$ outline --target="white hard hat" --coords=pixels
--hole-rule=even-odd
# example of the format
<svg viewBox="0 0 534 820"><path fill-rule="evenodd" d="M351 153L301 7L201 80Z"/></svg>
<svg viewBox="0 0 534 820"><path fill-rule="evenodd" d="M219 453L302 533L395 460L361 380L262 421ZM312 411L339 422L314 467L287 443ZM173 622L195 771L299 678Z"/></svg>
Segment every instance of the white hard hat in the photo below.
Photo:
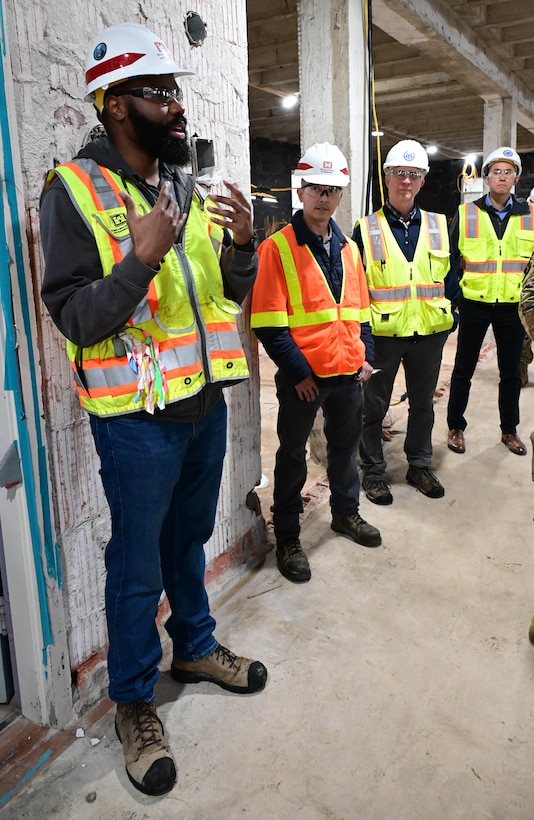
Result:
<svg viewBox="0 0 534 820"><path fill-rule="evenodd" d="M383 164L383 170L392 167L396 167L407 166L423 170L425 173L429 171L429 164L427 152L419 142L409 139L398 141L389 151Z"/></svg>
<svg viewBox="0 0 534 820"><path fill-rule="evenodd" d="M350 183L350 177L346 159L340 150L334 144L326 143L316 143L303 154L297 166L294 176L299 177L306 182L313 184L323 184L333 186L345 187Z"/></svg>
<svg viewBox="0 0 534 820"><path fill-rule="evenodd" d="M195 73L177 65L165 44L154 34L145 27L136 23L123 23L105 29L96 36L91 45L85 65L86 79L86 102L94 102L96 89L107 89L110 85L139 76L172 74L176 77Z"/></svg>
<svg viewBox="0 0 534 820"><path fill-rule="evenodd" d="M534 202L534 188L532 188L529 195L528 199L532 202Z"/></svg>
<svg viewBox="0 0 534 820"><path fill-rule="evenodd" d="M482 170L483 176L487 176L491 165L497 162L502 161L507 162L514 165L519 176L522 171L521 159L515 150L510 147L502 146L489 153L483 163Z"/></svg>

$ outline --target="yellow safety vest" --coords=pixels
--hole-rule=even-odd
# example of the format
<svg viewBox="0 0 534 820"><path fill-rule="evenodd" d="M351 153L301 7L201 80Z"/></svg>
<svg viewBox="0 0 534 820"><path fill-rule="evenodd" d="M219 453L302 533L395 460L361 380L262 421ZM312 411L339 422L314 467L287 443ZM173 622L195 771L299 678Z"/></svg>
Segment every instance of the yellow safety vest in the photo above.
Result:
<svg viewBox="0 0 534 820"><path fill-rule="evenodd" d="M445 297L444 280L450 266L449 242L445 215L421 210L421 227L413 261L409 262L401 250L382 209L359 221L363 245L367 280L369 286L372 330L375 336L406 337L416 334L429 335L450 329L453 324L450 301Z"/></svg>
<svg viewBox="0 0 534 820"><path fill-rule="evenodd" d="M510 216L502 239L498 238L488 213L472 202L459 206L459 249L463 259L463 273L460 284L464 298L475 301L490 303L502 302L507 303L519 302L524 271L534 250L534 209L530 202L530 214Z"/></svg>
<svg viewBox="0 0 534 820"><path fill-rule="evenodd" d="M87 348L81 348L67 339L67 349L81 405L89 412L102 417L152 409L196 395L208 382L238 382L249 375L235 320L241 307L225 297L219 261L222 248L223 230L210 221L199 196L195 192L185 227L183 245L174 245L165 256L144 297L121 332ZM90 159L80 159L57 167L48 174L46 188L57 175L62 182L79 214L95 238L104 275L109 275L115 263L120 262L132 248L124 204L119 193L125 189L133 198L139 212L145 212L152 207L135 186L126 188L120 176Z"/></svg>

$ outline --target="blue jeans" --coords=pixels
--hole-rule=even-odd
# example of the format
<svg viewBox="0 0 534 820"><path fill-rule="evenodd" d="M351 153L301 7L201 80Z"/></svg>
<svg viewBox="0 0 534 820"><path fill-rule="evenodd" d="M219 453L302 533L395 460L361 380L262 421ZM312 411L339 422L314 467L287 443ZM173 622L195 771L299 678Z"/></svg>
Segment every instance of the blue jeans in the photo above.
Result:
<svg viewBox="0 0 534 820"><path fill-rule="evenodd" d="M158 665L163 655L155 619L162 588L166 592L172 612L165 626L173 642L174 655L184 660L197 660L213 652L219 646L213 635L215 622L210 614L208 598L204 585L205 563L204 545L213 532L226 443L227 408L223 398L201 421L193 423L136 419L131 417L89 418L101 466L100 473L111 514L112 534L105 553L107 574L105 596L109 646L108 653L109 697L116 702L150 702L154 697L154 686L159 676Z"/></svg>

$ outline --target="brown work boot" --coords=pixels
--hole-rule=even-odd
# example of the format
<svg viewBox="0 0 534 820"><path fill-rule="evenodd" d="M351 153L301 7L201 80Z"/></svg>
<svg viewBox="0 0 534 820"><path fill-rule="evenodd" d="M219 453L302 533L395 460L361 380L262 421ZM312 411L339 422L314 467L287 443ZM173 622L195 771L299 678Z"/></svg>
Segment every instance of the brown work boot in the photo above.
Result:
<svg viewBox="0 0 534 820"><path fill-rule="evenodd" d="M364 520L357 512L349 516L341 518L332 518L331 525L331 529L336 532L347 536L359 544L368 547L376 547L380 546L382 542L379 530Z"/></svg>
<svg viewBox="0 0 534 820"><path fill-rule="evenodd" d="M294 583L303 583L309 581L311 577L311 571L309 563L298 538L294 538L284 541L277 541L276 551L277 565L280 572L283 576Z"/></svg>
<svg viewBox="0 0 534 820"><path fill-rule="evenodd" d="M267 671L265 666L260 662L237 656L228 649L220 645L215 651L206 657L196 661L184 661L175 657L172 659L171 674L174 680L183 683L196 683L206 681L214 683L224 689L233 692L241 694L257 692L264 688L267 680Z"/></svg>
<svg viewBox="0 0 534 820"><path fill-rule="evenodd" d="M154 703L133 702L131 703L117 704L115 727L117 735L122 744L127 775L135 788L148 795L157 796L167 793L174 787L176 780L176 768L173 756L164 738L163 724L157 715Z"/></svg>

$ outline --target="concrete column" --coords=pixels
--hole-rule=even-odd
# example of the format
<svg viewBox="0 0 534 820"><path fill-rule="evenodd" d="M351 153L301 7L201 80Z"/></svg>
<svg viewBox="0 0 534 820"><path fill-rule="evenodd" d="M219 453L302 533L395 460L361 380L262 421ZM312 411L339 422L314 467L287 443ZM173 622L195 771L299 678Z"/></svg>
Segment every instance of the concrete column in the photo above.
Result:
<svg viewBox="0 0 534 820"><path fill-rule="evenodd" d="M337 145L347 158L352 183L344 194L336 215L336 220L345 233L351 234L355 220L365 214L365 204L369 161L368 138L369 131L368 92L367 30L363 3L359 0L300 0L298 7L298 33L301 107L301 138L303 151L317 142L329 142Z"/></svg>
<svg viewBox="0 0 534 820"><path fill-rule="evenodd" d="M517 102L513 97L502 98L484 99L484 118L483 151L485 156L491 151L500 146L506 145L515 148L516 144L517 124Z"/></svg>

